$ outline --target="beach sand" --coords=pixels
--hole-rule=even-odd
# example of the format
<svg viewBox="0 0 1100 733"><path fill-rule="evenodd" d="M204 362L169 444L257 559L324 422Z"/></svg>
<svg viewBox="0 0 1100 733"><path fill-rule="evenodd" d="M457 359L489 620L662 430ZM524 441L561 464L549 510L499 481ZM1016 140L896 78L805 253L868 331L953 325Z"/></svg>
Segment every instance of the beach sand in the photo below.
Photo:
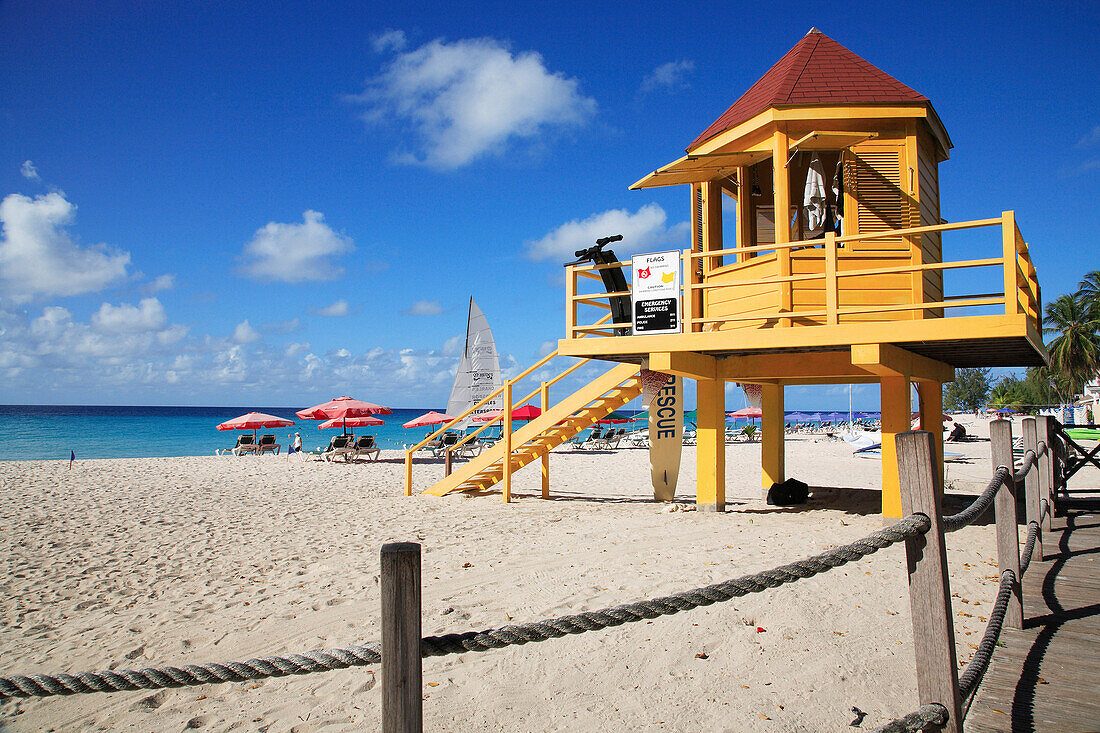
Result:
<svg viewBox="0 0 1100 733"><path fill-rule="evenodd" d="M0 462L0 674L50 673L226 661L330 648L379 639L379 548L388 541L414 541L423 544L423 630L425 635L500 627L672 593L790 562L866 535L884 525L879 509L880 462L854 457L846 443L794 436L787 443L787 474L820 488L803 508L770 508L761 499L758 443L727 446L728 505L725 514L676 511L650 501L648 454L643 448L596 454L565 450L551 454L552 501L540 500L537 463L516 473L510 506L497 495L436 497L402 496L403 452L385 451L379 463L288 462L284 456L106 460L13 462ZM424 660L424 711L427 730L633 730L848 731L854 705L867 713L864 730L918 706L903 546L897 545L863 560L795 584L673 616L526 646ZM10 702L0 708L0 730L251 731L342 731L380 728L380 670L357 668L267 681ZM970 659L996 590L995 534L990 518L947 538L960 663ZM949 491L976 494L991 476L988 441L956 446L968 459L948 468ZM685 447L676 508L694 507L695 448ZM415 464L415 485L422 490L442 475L442 463L428 459ZM974 419L969 431L987 435L984 423ZM948 510L961 508L965 496L951 496Z"/></svg>

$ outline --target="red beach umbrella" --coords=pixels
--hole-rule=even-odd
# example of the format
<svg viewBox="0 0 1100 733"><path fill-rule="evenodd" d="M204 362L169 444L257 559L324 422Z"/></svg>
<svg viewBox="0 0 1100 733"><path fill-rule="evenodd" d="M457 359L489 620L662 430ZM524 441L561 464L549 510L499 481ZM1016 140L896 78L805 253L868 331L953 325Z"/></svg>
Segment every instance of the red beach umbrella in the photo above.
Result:
<svg viewBox="0 0 1100 733"><path fill-rule="evenodd" d="M311 419L322 420L339 419L344 420L351 418L368 417L375 414L391 414L392 410L388 407L358 400L348 396L341 396L319 405L296 412L297 416L303 419Z"/></svg>
<svg viewBox="0 0 1100 733"><path fill-rule="evenodd" d="M241 430L284 427L294 425L294 421L263 413L251 412L220 424L215 427L220 431Z"/></svg>
<svg viewBox="0 0 1100 733"><path fill-rule="evenodd" d="M392 410L387 407L359 400L346 396L341 396L316 406L298 411L297 416L303 419L323 419L365 417L377 414L391 414Z"/></svg>
<svg viewBox="0 0 1100 733"><path fill-rule="evenodd" d="M541 415L541 409L532 405L527 404L512 410L511 416L513 420L531 420ZM501 416L503 410L498 410L472 418L474 421L483 422L489 422Z"/></svg>
<svg viewBox="0 0 1100 733"><path fill-rule="evenodd" d="M362 427L384 425L386 421L370 416L365 417L343 418L332 419L321 423L318 427L321 429L325 429L341 427Z"/></svg>
<svg viewBox="0 0 1100 733"><path fill-rule="evenodd" d="M217 430L222 431L251 429L255 432L262 428L274 428L295 425L294 421L263 413L251 412L220 424L216 426Z"/></svg>
<svg viewBox="0 0 1100 733"><path fill-rule="evenodd" d="M728 413L728 417L761 418L762 416L762 412L761 408L747 407L739 410Z"/></svg>
<svg viewBox="0 0 1100 733"><path fill-rule="evenodd" d="M431 411L403 424L403 428L412 428L443 424L451 422L454 418L446 414L435 411Z"/></svg>

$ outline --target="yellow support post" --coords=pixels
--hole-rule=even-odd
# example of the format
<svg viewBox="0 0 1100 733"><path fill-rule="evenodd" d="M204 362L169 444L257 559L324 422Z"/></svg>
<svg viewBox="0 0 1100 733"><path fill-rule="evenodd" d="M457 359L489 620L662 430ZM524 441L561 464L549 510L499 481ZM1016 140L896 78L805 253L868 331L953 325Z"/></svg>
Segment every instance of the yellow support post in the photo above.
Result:
<svg viewBox="0 0 1100 733"><path fill-rule="evenodd" d="M502 494L504 503L511 503L511 469L512 447L512 380L505 380L503 395L503 435L504 447L502 461Z"/></svg>
<svg viewBox="0 0 1100 733"><path fill-rule="evenodd" d="M1004 211L1002 215L1002 233L1004 269L1004 280L1005 310L1006 315L1015 315L1019 309L1016 268L1016 254L1015 237L1016 227L1014 211Z"/></svg>
<svg viewBox="0 0 1100 733"><path fill-rule="evenodd" d="M780 483L785 480L784 409L784 387L780 384L762 384L762 424L761 437L762 443L761 452L762 486L765 492L775 483Z"/></svg>
<svg viewBox="0 0 1100 733"><path fill-rule="evenodd" d="M404 496L411 496L412 480L412 452L406 450L405 460Z"/></svg>
<svg viewBox="0 0 1100 733"><path fill-rule="evenodd" d="M837 325L839 321L838 311L839 305L839 300L837 270L837 249L836 236L834 232L826 232L825 237L825 298L827 315L826 319L827 325Z"/></svg>
<svg viewBox="0 0 1100 733"><path fill-rule="evenodd" d="M725 403L724 382L720 380L699 379L697 385L697 509L701 511L723 512L725 508Z"/></svg>
<svg viewBox="0 0 1100 733"><path fill-rule="evenodd" d="M789 154L789 140L785 125L779 125L773 137L772 145L773 165L773 199L775 226L775 243L786 243L790 241L790 229L791 205L789 172L787 165ZM779 285L778 292L779 297L778 308L779 312L790 312L793 307L792 287L790 282L785 282ZM791 250L786 248L777 251L778 276L783 277L791 276ZM780 317L778 326L789 327L793 324L791 317Z"/></svg>
<svg viewBox="0 0 1100 733"><path fill-rule="evenodd" d="M882 486L882 517L887 518L901 518L902 508L895 438L897 434L910 430L911 405L908 376L883 376L880 382Z"/></svg>
<svg viewBox="0 0 1100 733"><path fill-rule="evenodd" d="M932 432L935 449L936 466L940 476L939 487L942 493L943 482L944 453L942 395L942 386L939 382L925 381L916 382L918 395L921 430Z"/></svg>
<svg viewBox="0 0 1100 733"><path fill-rule="evenodd" d="M547 500L550 496L549 447L543 451L541 459L542 498ZM549 386L547 382L541 382L541 407L543 414L549 410Z"/></svg>

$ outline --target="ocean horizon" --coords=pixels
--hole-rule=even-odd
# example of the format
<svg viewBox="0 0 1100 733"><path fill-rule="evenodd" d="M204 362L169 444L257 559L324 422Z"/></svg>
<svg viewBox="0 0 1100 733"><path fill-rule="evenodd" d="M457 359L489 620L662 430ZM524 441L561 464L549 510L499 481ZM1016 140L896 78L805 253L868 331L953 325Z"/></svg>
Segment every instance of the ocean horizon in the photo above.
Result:
<svg viewBox="0 0 1100 733"><path fill-rule="evenodd" d="M77 405L0 405L0 460L68 460L73 453L77 460L87 459L172 457L214 455L216 450L234 446L239 431L217 431L216 425L249 412L258 411L294 420L295 426L257 431L275 434L284 454L294 432L301 434L305 451L326 446L339 429L319 430L320 421L298 419L294 412L302 407ZM433 409L443 411L440 407L395 408L390 415L379 416L384 425L355 429L356 434L372 434L382 449L397 449L418 442L435 428L404 429L402 424ZM748 421L738 419L727 422L735 426ZM630 416L632 410L619 410ZM640 421L635 427L645 427Z"/></svg>

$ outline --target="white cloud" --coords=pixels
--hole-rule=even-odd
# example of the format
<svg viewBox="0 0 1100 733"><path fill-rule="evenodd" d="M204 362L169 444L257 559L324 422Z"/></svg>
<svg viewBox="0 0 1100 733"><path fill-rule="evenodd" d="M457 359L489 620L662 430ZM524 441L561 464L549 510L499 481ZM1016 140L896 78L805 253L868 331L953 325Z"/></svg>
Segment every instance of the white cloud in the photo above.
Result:
<svg viewBox="0 0 1100 733"><path fill-rule="evenodd" d="M343 299L338 299L330 305L314 310L315 315L330 317L343 317L349 315L350 310L348 302Z"/></svg>
<svg viewBox="0 0 1100 733"><path fill-rule="evenodd" d="M690 225L685 221L668 227L666 213L659 205L651 203L641 207L637 212L632 214L625 209L615 209L595 214L583 220L574 220L561 225L538 240L526 243L527 255L532 260L559 259L573 259L574 251L594 245L596 239L616 234L622 234L624 239L620 242L609 246L616 252L656 251L662 249L680 249L689 246Z"/></svg>
<svg viewBox="0 0 1100 733"><path fill-rule="evenodd" d="M69 296L99 291L126 277L131 255L102 245L80 247L70 236L65 227L72 221L75 207L58 192L32 198L17 194L7 195L0 204L0 222L3 226L0 241L0 291L19 303L46 296Z"/></svg>
<svg viewBox="0 0 1100 733"><path fill-rule="evenodd" d="M31 160L26 160L22 165L20 171L24 178L38 182L42 181L36 167Z"/></svg>
<svg viewBox="0 0 1100 733"><path fill-rule="evenodd" d="M232 340L239 344L248 344L257 342L262 338L260 333L250 325L249 320L247 319L236 325L233 333Z"/></svg>
<svg viewBox="0 0 1100 733"><path fill-rule="evenodd" d="M402 51L407 45L407 40L404 31L395 29L389 29L382 33L375 36L371 39L371 44L375 52L382 53L389 51Z"/></svg>
<svg viewBox="0 0 1100 733"><path fill-rule="evenodd" d="M661 88L674 88L686 86L682 79L686 74L694 69L694 62L690 60L683 60L674 62L669 62L656 67L653 72L644 79L641 86L642 93L649 93Z"/></svg>
<svg viewBox="0 0 1100 733"><path fill-rule="evenodd" d="M284 355L288 358L293 358L309 350L310 346L309 342L294 342L287 345L284 351Z"/></svg>
<svg viewBox="0 0 1100 733"><path fill-rule="evenodd" d="M294 283L337 279L343 275L345 269L333 261L341 255L355 251L351 239L332 230L323 220L323 213L307 209L303 215L303 224L271 222L256 232L254 237L245 247L241 256L243 274L253 279Z"/></svg>
<svg viewBox="0 0 1100 733"><path fill-rule="evenodd" d="M263 330L273 332L287 334L296 332L301 330L301 320L297 317L279 322L269 322L262 325Z"/></svg>
<svg viewBox="0 0 1100 733"><path fill-rule="evenodd" d="M142 293L151 294L162 291L172 289L175 284L175 276L170 274L167 274L159 276L153 280L141 286Z"/></svg>
<svg viewBox="0 0 1100 733"><path fill-rule="evenodd" d="M414 302L409 309L402 312L407 315L424 316L440 315L443 311L439 301L420 300Z"/></svg>
<svg viewBox="0 0 1100 733"><path fill-rule="evenodd" d="M167 325L168 319L162 304L155 298L147 298L140 301L139 305L135 306L125 303L115 306L105 302L91 318L91 325L97 331L105 333L117 333L159 331Z"/></svg>
<svg viewBox="0 0 1100 733"><path fill-rule="evenodd" d="M364 118L375 123L399 123L411 125L419 137L420 151L402 157L403 162L423 164L440 169L455 169L489 153L499 153L512 142L544 136L550 129L583 125L595 114L596 102L580 93L578 81L548 70L539 54L532 52L513 53L497 40L487 39L463 39L450 43L437 39L415 50L399 54L380 75L370 80L365 91L356 99L368 106Z"/></svg>
<svg viewBox="0 0 1100 733"><path fill-rule="evenodd" d="M1100 124L1092 128L1087 134L1078 141L1078 147L1091 147L1100 144Z"/></svg>

